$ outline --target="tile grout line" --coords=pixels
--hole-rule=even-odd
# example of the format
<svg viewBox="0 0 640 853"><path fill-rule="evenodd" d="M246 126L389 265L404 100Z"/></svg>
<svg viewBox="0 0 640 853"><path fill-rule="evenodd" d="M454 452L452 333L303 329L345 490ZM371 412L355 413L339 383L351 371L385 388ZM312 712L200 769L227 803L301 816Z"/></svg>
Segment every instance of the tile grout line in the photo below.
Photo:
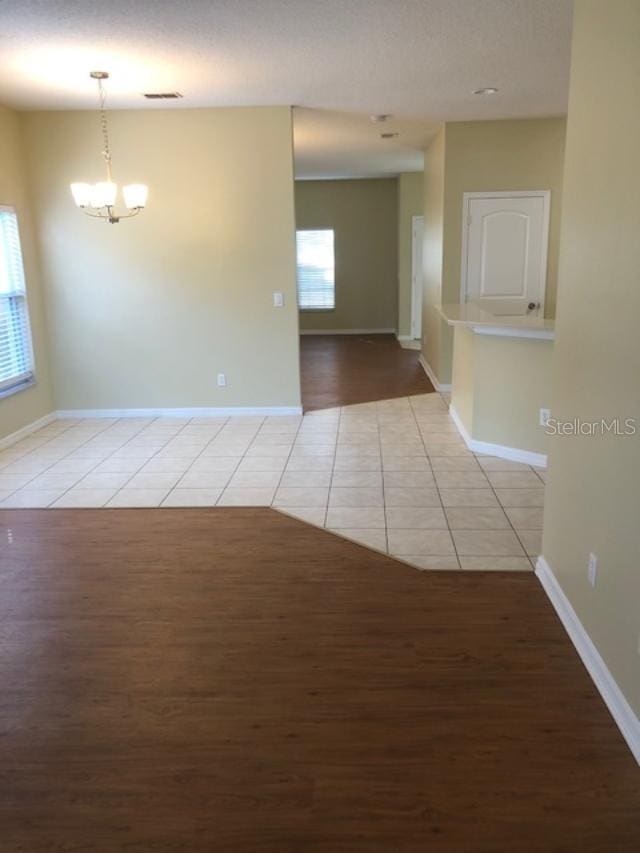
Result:
<svg viewBox="0 0 640 853"><path fill-rule="evenodd" d="M142 426L135 432L116 450L115 450L93 468L84 474L82 478L67 489L49 506L54 508L56 503L60 500L73 489L77 487L79 482L93 472L102 464L113 457L113 455L124 447L134 438L140 435L146 429L154 423L159 418L153 418L150 422ZM108 502L114 498L139 471L139 470L132 473L130 478L126 481L124 485L116 489L113 495L97 508L104 508ZM121 422L127 423L128 418L116 418L114 422L96 435L108 432L110 428L115 426ZM144 464L145 464L153 457L149 457Z"/></svg>
<svg viewBox="0 0 640 853"><path fill-rule="evenodd" d="M204 452L219 435L231 418L225 417L224 422L216 433L210 437L209 441L204 444L199 454L197 454L185 470L180 475L176 482L162 500L159 506L163 506L165 502L176 488L178 488L181 481L189 472L197 460L201 458ZM195 418L191 418L183 428L193 425ZM180 429L170 440L174 438L182 432ZM165 445L160 449L164 449ZM224 486L221 491L224 491Z"/></svg>
<svg viewBox="0 0 640 853"><path fill-rule="evenodd" d="M16 490L16 492L21 490L38 477L48 472L53 467L60 462L61 462L73 455L76 451L88 444L98 436L102 434L117 423L119 419L115 419L112 423L108 424L84 442L78 445L69 453L63 456L58 460L47 467L36 475L23 486ZM61 494L55 499L46 505L44 508L48 508L55 504L59 500L69 491L76 486L75 482L73 485L63 490ZM80 420L61 432L60 435L69 430L83 422ZM94 469L90 469L90 471L83 474L84 477ZM14 492L6 498L8 499L16 493ZM51 439L52 442L55 439ZM57 438L58 436L53 437Z"/></svg>
<svg viewBox="0 0 640 853"><path fill-rule="evenodd" d="M7 500L18 491L25 487L35 479L45 473L58 462L72 454L67 454L49 466L44 468L42 471L35 475L22 486L10 491L9 495L5 496ZM77 425L77 421L73 424L71 424L64 429L41 444L35 450L39 450L72 428ZM15 461L19 461L30 455L34 450L29 450L21 456ZM1 468L0 469L0 473L2 473L3 469L14 463L11 462ZM57 419L53 423L58 422L62 422ZM33 435L37 436L37 432ZM45 430L47 427L43 427ZM19 442L17 444L19 447Z"/></svg>
<svg viewBox="0 0 640 853"><path fill-rule="evenodd" d="M146 458L143 464L135 472L121 472L131 474L120 487L116 488L114 494L97 508L103 508L121 492L126 489L129 482L153 459L191 423L192 419L188 419L186 423L162 444L158 448L152 455ZM132 433L122 445L107 456L99 463L83 475L80 482L104 463L129 444L134 438L138 437L148 429L159 422L165 419L159 415L143 425L136 431ZM116 418L114 422L101 431L97 435L105 434L113 427L121 423L125 424L130 420L126 418ZM77 482L63 492L54 502L53 506L70 491L79 487Z"/></svg>
<svg viewBox="0 0 640 853"><path fill-rule="evenodd" d="M380 463L381 481L383 508L385 545L386 553L390 555L387 510L385 486L385 472L382 445L382 441L380 431L380 425L378 408L376 402L376 417L378 441L378 448Z"/></svg>
<svg viewBox="0 0 640 853"><path fill-rule="evenodd" d="M323 523L323 528L329 530L327 526L330 500L334 477L338 446L340 435L340 429L342 418L342 412L343 408L341 405L338 409L338 418L336 430L336 436L334 446L331 473L330 471L329 485Z"/></svg>
<svg viewBox="0 0 640 853"><path fill-rule="evenodd" d="M424 440L424 436L419 426L411 398L409 399L411 408L426 456L433 479L435 488L440 502L440 507L442 510L450 537L454 550L454 554L460 570L462 570L460 557L446 511L442 499L440 489L431 464L431 458Z"/></svg>
<svg viewBox="0 0 640 853"><path fill-rule="evenodd" d="M272 508L278 509L274 505L280 485L284 476L288 463L290 459L304 419L304 413L301 417L288 453L277 484L274 490L273 497L269 505Z"/></svg>
<svg viewBox="0 0 640 853"><path fill-rule="evenodd" d="M502 504L495 489L482 465L480 465L482 472L487 480L489 487L493 493L498 505L507 519L509 525L520 545L524 553L524 557L533 565L533 561L524 545L505 508ZM484 456L488 454L473 454L474 459L478 462L478 456ZM544 487L545 485L541 478L538 478ZM528 466L529 470L533 470L532 466ZM534 472L537 477L537 473L534 469ZM455 539L454 541L454 548L455 546Z"/></svg>
<svg viewBox="0 0 640 853"><path fill-rule="evenodd" d="M254 441L260 430L266 421L266 417L263 417L255 432L254 432L248 445L240 456L235 466L231 472L230 476L225 486L221 490L220 494L216 499L214 506L221 506L220 501L223 497L234 475L237 471L242 462L246 457L247 453ZM232 423L232 418L229 417L223 428L224 428ZM219 432L212 440L212 441L219 436Z"/></svg>
<svg viewBox="0 0 640 853"><path fill-rule="evenodd" d="M502 510L508 522L511 529L515 535L524 553L524 557L532 564L532 560L527 551L527 550L511 520L505 508L502 504L499 498L495 488L483 468L483 472L488 482L490 488L493 493L498 505ZM474 456L477 462L477 456L475 453Z"/></svg>
<svg viewBox="0 0 640 853"><path fill-rule="evenodd" d="M219 434L225 427L230 419L229 417L225 417L224 422L219 429L202 447L199 454L197 454L191 462L178 478L176 482L169 490L158 506L163 506L165 502L190 470L195 463L202 455L207 447L217 438ZM185 428L192 425L195 418L190 418L184 426L167 442L159 449L162 450L173 440L182 433ZM158 451L144 464L146 465L149 461L157 456ZM121 488L126 488L126 484ZM132 477L127 483L131 481Z"/></svg>
<svg viewBox="0 0 640 853"><path fill-rule="evenodd" d="M103 507L116 497L122 490L126 488L129 482L136 476L140 473L140 472L149 462L152 459L171 441L184 429L187 424L184 424L182 428L177 432L163 444L151 456L147 458L144 464L141 468L131 474L131 476L124 483L120 488L118 488L112 497L109 499L102 505ZM149 427L161 419L158 417L155 418L148 424L132 437L138 436L142 432ZM130 442L127 441L124 446Z"/></svg>
<svg viewBox="0 0 640 853"><path fill-rule="evenodd" d="M74 448L74 449L46 467L36 474L22 486L12 492L9 497L24 488L26 488L37 478L50 471L50 469L59 463L73 455L76 451L90 442L98 435L99 435L113 424L111 424ZM32 453L44 447L75 427L80 425L83 421L74 419L75 422L61 431L34 450L29 451L23 455L20 459L25 459Z"/></svg>

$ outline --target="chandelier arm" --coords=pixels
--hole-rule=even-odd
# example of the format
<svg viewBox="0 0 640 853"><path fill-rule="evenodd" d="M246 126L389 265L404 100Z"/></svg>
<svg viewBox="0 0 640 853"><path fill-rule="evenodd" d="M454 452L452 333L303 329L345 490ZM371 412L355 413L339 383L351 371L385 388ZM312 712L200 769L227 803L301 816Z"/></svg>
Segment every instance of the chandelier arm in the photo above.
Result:
<svg viewBox="0 0 640 853"><path fill-rule="evenodd" d="M108 219L110 215L103 213L92 213L83 206L81 209L85 215L90 216L88 217L95 218Z"/></svg>
<svg viewBox="0 0 640 853"><path fill-rule="evenodd" d="M123 214L118 217L120 219L124 219L131 218L136 216L141 212L142 208L138 207L136 208L135 208L130 212L126 214Z"/></svg>
<svg viewBox="0 0 640 853"><path fill-rule="evenodd" d="M112 206L108 206L104 209L105 212L92 213L83 206L82 210L84 214L92 218L99 218L109 222L112 224L118 223L122 219L133 218L139 214L143 208L134 208L130 213L118 215L114 213Z"/></svg>

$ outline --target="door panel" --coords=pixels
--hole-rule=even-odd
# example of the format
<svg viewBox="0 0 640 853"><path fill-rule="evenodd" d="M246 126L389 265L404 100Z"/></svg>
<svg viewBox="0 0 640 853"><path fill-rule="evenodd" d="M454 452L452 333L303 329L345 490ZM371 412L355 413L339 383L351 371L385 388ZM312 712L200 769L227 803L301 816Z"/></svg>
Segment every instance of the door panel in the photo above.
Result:
<svg viewBox="0 0 640 853"><path fill-rule="evenodd" d="M513 314L540 313L543 304L546 275L546 256L547 228L544 196L505 196L499 197L469 198L466 241L466 300L476 302L493 314ZM539 307L531 311L528 307L531 303Z"/></svg>

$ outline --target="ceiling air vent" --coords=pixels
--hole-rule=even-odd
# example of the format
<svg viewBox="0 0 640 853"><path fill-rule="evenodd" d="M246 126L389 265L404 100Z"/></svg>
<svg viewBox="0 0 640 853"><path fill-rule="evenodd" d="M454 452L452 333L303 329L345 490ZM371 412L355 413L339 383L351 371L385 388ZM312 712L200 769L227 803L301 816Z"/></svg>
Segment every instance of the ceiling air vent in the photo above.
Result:
<svg viewBox="0 0 640 853"><path fill-rule="evenodd" d="M143 96L148 99L178 99L184 96L179 92L161 92L157 93L153 92L151 93L143 93Z"/></svg>

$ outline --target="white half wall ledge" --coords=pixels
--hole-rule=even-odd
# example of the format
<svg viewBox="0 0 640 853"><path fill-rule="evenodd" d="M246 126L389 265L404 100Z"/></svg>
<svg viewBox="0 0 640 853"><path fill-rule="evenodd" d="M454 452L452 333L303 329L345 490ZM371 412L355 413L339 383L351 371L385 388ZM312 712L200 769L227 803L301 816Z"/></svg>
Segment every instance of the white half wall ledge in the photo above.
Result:
<svg viewBox="0 0 640 853"><path fill-rule="evenodd" d="M440 383L433 370L424 357L422 353L419 358L419 362L437 392L442 393L450 392L452 388L452 384Z"/></svg>
<svg viewBox="0 0 640 853"><path fill-rule="evenodd" d="M245 416L292 416L303 415L302 406L290 406L286 407L213 407L161 408L94 409L75 409L59 410L56 414L58 419L73 418L95 418L160 417L222 417Z"/></svg>
<svg viewBox="0 0 640 853"><path fill-rule="evenodd" d="M564 592L547 560L541 555L537 560L535 572L557 614L583 663L638 764L640 764L640 721L632 709Z"/></svg>
<svg viewBox="0 0 640 853"><path fill-rule="evenodd" d="M18 430L0 439L0 451L16 443L36 431L46 426L57 419L57 412L52 412L24 426Z"/></svg>
<svg viewBox="0 0 640 853"><path fill-rule="evenodd" d="M299 330L300 335L355 335L378 334L396 334L396 328L371 328L367 329L361 328L354 328L352 329L324 329L308 330L310 329Z"/></svg>
<svg viewBox="0 0 640 853"><path fill-rule="evenodd" d="M477 334L489 336L524 338L546 340L555 340L555 330L550 330L519 328L510 328L498 326L487 326L475 325L471 327L473 332Z"/></svg>
<svg viewBox="0 0 640 853"><path fill-rule="evenodd" d="M449 412L460 434L468 448L474 453L499 457L511 461L519 462L541 468L547 468L547 455L511 447L476 440L471 437L454 407L450 404Z"/></svg>

